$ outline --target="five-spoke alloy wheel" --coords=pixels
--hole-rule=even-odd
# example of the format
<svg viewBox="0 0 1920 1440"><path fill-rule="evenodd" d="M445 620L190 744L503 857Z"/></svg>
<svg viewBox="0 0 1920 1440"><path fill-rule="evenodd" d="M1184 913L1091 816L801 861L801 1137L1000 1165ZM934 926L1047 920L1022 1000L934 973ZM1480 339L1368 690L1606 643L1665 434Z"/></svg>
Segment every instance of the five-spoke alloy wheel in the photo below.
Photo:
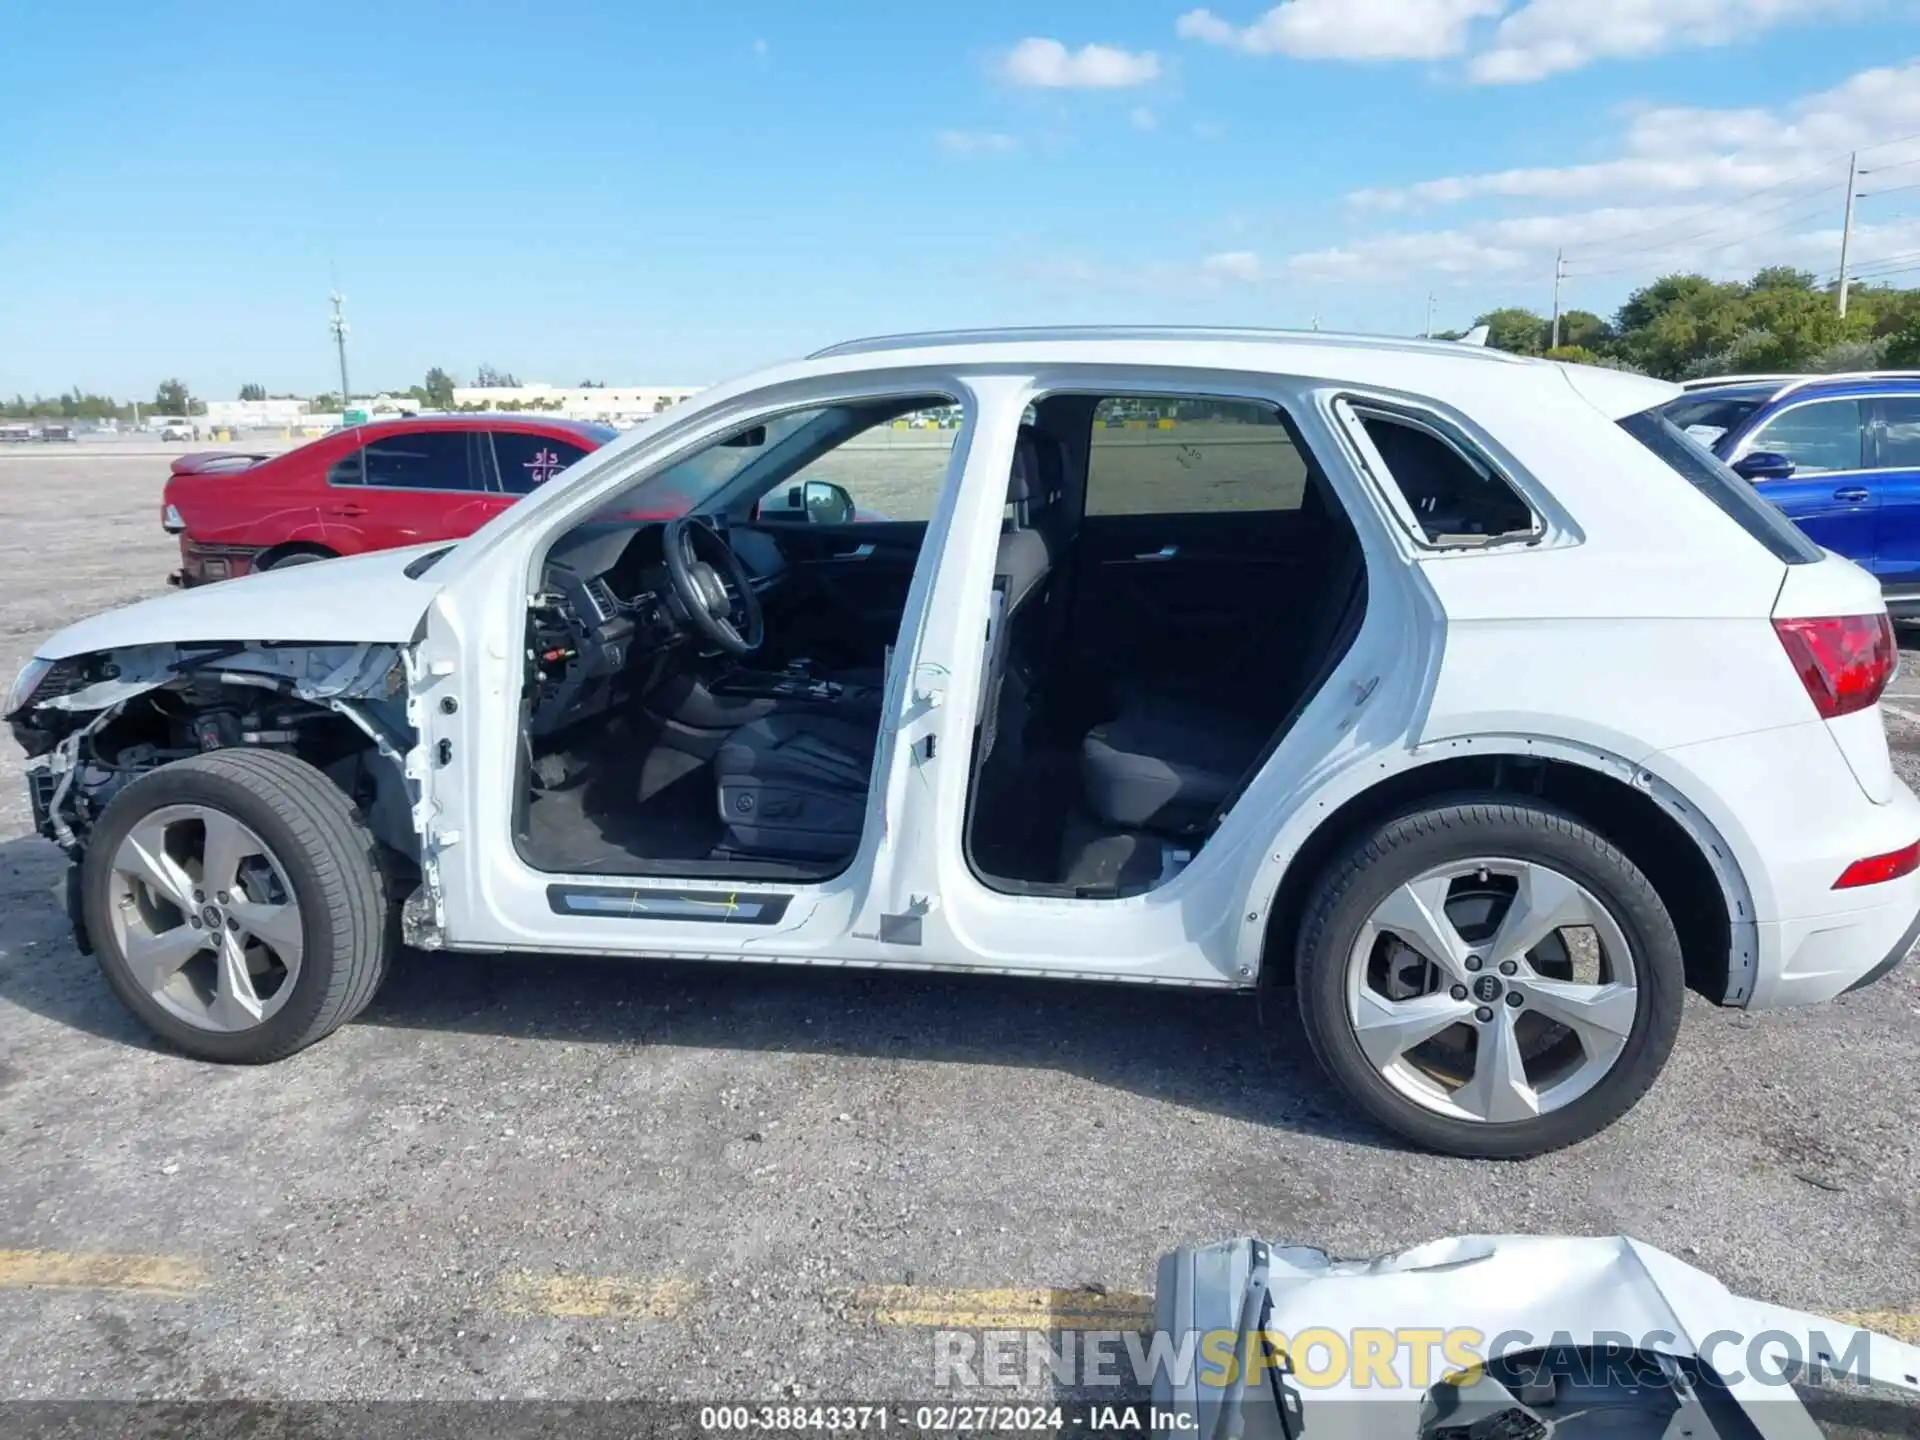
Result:
<svg viewBox="0 0 1920 1440"><path fill-rule="evenodd" d="M1650 883L1624 854L1584 824L1549 807L1504 798L1445 803L1385 824L1328 870L1307 909L1298 958L1301 1004L1309 1038L1326 1067L1379 1121L1429 1148L1470 1156L1518 1157L1569 1145L1612 1122L1650 1086L1674 1043L1683 991L1682 961L1671 921Z"/></svg>
<svg viewBox="0 0 1920 1440"><path fill-rule="evenodd" d="M291 754L231 748L175 761L131 781L108 805L92 835L81 877L82 907L100 965L114 992L162 1039L198 1059L260 1063L285 1056L331 1032L365 1007L382 977L397 939L377 844L348 798L325 774Z"/></svg>

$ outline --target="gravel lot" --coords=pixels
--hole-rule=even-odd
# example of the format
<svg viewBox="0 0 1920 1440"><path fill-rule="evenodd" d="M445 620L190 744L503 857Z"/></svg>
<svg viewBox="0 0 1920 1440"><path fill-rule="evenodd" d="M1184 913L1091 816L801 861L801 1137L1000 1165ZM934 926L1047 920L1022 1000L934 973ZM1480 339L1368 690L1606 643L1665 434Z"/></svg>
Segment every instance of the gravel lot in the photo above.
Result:
<svg viewBox="0 0 1920 1440"><path fill-rule="evenodd" d="M520 958L407 961L359 1024L271 1069L207 1068L155 1050L66 938L56 851L29 835L17 753L6 743L0 771L0 1397L922 1396L931 1386L931 1338L870 1287L1107 1289L1110 1294L934 1297L955 1313L1131 1306L1169 1246L1253 1231L1361 1254L1471 1231L1627 1232L1683 1255L1745 1292L1813 1309L1920 1312L1920 963L1862 994L1810 1012L1748 1016L1693 1003L1667 1076L1624 1124L1577 1151L1518 1165L1479 1165L1408 1154L1353 1121L1312 1065L1290 1013L1261 1030L1250 1002L1114 989ZM7 679L43 635L71 618L158 592L175 553L156 516L164 458L125 447L0 454L0 667ZM1920 676L1905 676L1891 718L1908 782L1920 781Z"/></svg>

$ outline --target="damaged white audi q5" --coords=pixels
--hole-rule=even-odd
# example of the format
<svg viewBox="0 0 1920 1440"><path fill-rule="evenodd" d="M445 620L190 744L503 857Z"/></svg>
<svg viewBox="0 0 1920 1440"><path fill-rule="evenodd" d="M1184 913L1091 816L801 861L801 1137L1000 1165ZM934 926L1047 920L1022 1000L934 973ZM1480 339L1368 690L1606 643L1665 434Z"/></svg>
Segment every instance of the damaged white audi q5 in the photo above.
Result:
<svg viewBox="0 0 1920 1440"><path fill-rule="evenodd" d="M853 343L710 391L602 450L458 545L327 562L168 596L90 618L46 640L11 692L7 716L28 753L36 823L73 858L72 909L115 992L167 1042L207 1060L270 1061L319 1039L365 1006L397 945L977 972L1242 991L1289 983L1328 1074L1377 1120L1419 1144L1468 1156L1523 1156L1590 1136L1636 1103L1670 1054L1686 986L1736 1008L1822 1002L1881 977L1906 954L1920 916L1920 805L1893 774L1877 704L1897 655L1874 579L1813 544L1659 413L1673 386L1452 344L1253 332L1066 330L935 335Z"/></svg>

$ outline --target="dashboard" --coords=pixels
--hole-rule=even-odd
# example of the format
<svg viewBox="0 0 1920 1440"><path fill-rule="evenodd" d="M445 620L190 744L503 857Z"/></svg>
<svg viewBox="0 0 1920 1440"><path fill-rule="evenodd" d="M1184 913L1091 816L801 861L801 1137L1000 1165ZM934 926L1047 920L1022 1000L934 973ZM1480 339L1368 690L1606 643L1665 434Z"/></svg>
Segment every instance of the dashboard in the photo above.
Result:
<svg viewBox="0 0 1920 1440"><path fill-rule="evenodd" d="M574 529L550 550L543 571L541 593L531 609L528 633L528 725L532 735L545 735L605 712L637 687L651 683L668 655L689 639L664 561L665 521L615 523L592 522ZM763 591L776 582L783 563L770 538L745 530L729 535L757 590Z"/></svg>

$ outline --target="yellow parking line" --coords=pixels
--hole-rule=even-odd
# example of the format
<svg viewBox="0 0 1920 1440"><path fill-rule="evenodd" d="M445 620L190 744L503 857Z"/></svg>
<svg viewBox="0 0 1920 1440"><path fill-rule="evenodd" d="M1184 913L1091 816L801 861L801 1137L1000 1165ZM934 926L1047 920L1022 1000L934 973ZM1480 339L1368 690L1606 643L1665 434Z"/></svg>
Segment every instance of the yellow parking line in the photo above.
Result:
<svg viewBox="0 0 1920 1440"><path fill-rule="evenodd" d="M0 1250L0 1289L25 1289L38 1288L115 1290L180 1297L205 1287L205 1273L192 1261L174 1257L135 1254L71 1253L47 1250Z"/></svg>
<svg viewBox="0 0 1920 1440"><path fill-rule="evenodd" d="M1144 1330L1152 1324L1153 1302L1150 1296L1126 1292L1033 1288L948 1289L908 1285L866 1286L853 1294L852 1309L866 1312L880 1325L936 1328L1014 1330Z"/></svg>
<svg viewBox="0 0 1920 1440"><path fill-rule="evenodd" d="M536 1275L529 1271L508 1275L501 1283L502 1304L512 1312L556 1317L622 1319L671 1319L684 1311L698 1291L692 1282L679 1279L642 1279L579 1275Z"/></svg>
<svg viewBox="0 0 1920 1440"><path fill-rule="evenodd" d="M1832 1312L1830 1318L1843 1323L1872 1331L1914 1345L1920 1345L1920 1313L1885 1310Z"/></svg>

